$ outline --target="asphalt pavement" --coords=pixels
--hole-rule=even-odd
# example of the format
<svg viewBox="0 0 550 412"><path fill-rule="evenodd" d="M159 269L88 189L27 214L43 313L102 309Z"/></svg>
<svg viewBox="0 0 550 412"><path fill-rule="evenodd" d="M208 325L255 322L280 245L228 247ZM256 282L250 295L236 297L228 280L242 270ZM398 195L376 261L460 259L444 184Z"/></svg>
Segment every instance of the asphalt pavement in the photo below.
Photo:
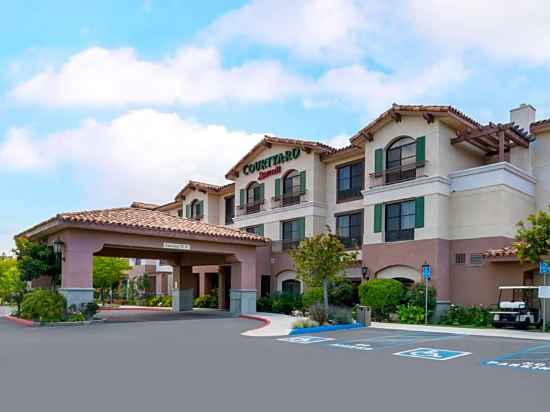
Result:
<svg viewBox="0 0 550 412"><path fill-rule="evenodd" d="M545 342L414 332L367 329L278 338L242 337L241 332L261 325L255 320L213 316L159 321L107 323L76 327L28 328L0 320L0 409L12 412L26 412L39 409L59 412L111 410L139 412L157 410L200 411L332 411L349 410L398 412L403 411L547 411L549 407L550 370L543 369L550 364L550 344Z"/></svg>

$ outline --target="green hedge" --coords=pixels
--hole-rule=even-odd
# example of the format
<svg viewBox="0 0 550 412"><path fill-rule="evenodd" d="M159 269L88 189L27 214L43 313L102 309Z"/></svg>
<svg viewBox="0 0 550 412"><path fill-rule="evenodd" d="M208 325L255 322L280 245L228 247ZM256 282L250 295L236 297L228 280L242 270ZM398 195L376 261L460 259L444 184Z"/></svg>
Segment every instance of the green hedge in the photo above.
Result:
<svg viewBox="0 0 550 412"><path fill-rule="evenodd" d="M389 318L390 313L396 312L397 308L402 302L405 293L405 289L399 281L392 279L372 279L359 285L359 298L362 305L370 307L372 311L373 320L385 320Z"/></svg>
<svg viewBox="0 0 550 412"><path fill-rule="evenodd" d="M60 294L51 290L35 289L25 295L21 305L21 312L20 316L24 319L43 322L59 322L63 320L67 312L67 303L64 297Z"/></svg>

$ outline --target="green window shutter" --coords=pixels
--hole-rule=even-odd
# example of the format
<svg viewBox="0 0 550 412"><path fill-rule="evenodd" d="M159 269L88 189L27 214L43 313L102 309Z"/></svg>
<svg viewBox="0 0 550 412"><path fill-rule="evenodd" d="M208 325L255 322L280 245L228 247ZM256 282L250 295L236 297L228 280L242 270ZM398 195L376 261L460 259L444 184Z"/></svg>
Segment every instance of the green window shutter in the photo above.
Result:
<svg viewBox="0 0 550 412"><path fill-rule="evenodd" d="M383 149L376 149L375 152L375 173L381 173L383 170Z"/></svg>
<svg viewBox="0 0 550 412"><path fill-rule="evenodd" d="M281 195L281 180L280 178L276 178L275 181L275 199L279 199Z"/></svg>
<svg viewBox="0 0 550 412"><path fill-rule="evenodd" d="M239 206L241 209L245 207L245 189L240 189L240 197Z"/></svg>
<svg viewBox="0 0 550 412"><path fill-rule="evenodd" d="M303 217L298 219L299 229L300 240L305 239L305 217Z"/></svg>
<svg viewBox="0 0 550 412"><path fill-rule="evenodd" d="M383 204L376 204L374 210L374 233L378 233L382 232L382 210Z"/></svg>
<svg viewBox="0 0 550 412"><path fill-rule="evenodd" d="M198 217L199 217L203 216L204 212L204 201L201 200L198 204Z"/></svg>
<svg viewBox="0 0 550 412"><path fill-rule="evenodd" d="M425 202L424 197L420 197L415 199L415 211L416 215L415 218L415 227L418 228L422 228L424 227L425 211Z"/></svg>
<svg viewBox="0 0 550 412"><path fill-rule="evenodd" d="M255 232L256 234L262 236L264 236L264 226L265 225L261 224L257 226L256 225Z"/></svg>
<svg viewBox="0 0 550 412"><path fill-rule="evenodd" d="M192 205L188 204L186 206L186 215L185 213L186 218L190 218L191 216L191 206Z"/></svg>
<svg viewBox="0 0 550 412"><path fill-rule="evenodd" d="M306 172L305 170L300 172L300 193L305 193L306 189Z"/></svg>
<svg viewBox="0 0 550 412"><path fill-rule="evenodd" d="M259 201L264 201L265 191L264 193L265 188L265 184L263 183L259 185Z"/></svg>
<svg viewBox="0 0 550 412"><path fill-rule="evenodd" d="M419 162L424 162L425 160L425 144L426 140L425 136L421 136L416 139L416 161Z"/></svg>

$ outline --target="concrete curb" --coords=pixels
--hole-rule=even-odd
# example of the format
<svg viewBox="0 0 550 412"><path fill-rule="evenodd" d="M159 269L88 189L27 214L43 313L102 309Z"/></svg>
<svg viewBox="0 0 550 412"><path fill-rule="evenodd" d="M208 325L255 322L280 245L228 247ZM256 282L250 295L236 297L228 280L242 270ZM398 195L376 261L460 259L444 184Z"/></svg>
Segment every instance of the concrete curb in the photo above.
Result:
<svg viewBox="0 0 550 412"><path fill-rule="evenodd" d="M173 309L170 307L149 307L143 306L145 307L138 306L140 307L110 307L102 308L104 307L99 307L98 311L152 311L150 312L160 311L165 312L170 311Z"/></svg>
<svg viewBox="0 0 550 412"><path fill-rule="evenodd" d="M460 335L487 337L530 340L550 341L550 333L520 331L501 329L481 329L456 327L432 326L388 323L378 322L372 322L370 327L374 329L409 331L442 333Z"/></svg>
<svg viewBox="0 0 550 412"><path fill-rule="evenodd" d="M329 325L307 328L297 328L290 331L289 335L294 335L314 333L318 333L334 331L346 330L364 328L365 326L361 323L355 323L353 324L349 324Z"/></svg>
<svg viewBox="0 0 550 412"><path fill-rule="evenodd" d="M68 322L37 322L30 320L9 316L3 317L9 321L25 326L30 327L53 327L64 326L62 327L69 326L83 326L90 325L96 323L102 323L105 321L102 319L96 319L88 321Z"/></svg>
<svg viewBox="0 0 550 412"><path fill-rule="evenodd" d="M242 315L239 317L246 319L256 320L261 322L264 324L255 328L251 329L246 332L262 329L271 325L271 320L267 318L262 317L253 315Z"/></svg>
<svg viewBox="0 0 550 412"><path fill-rule="evenodd" d="M258 314L242 315L241 318L253 319L264 323L262 326L248 330L242 333L243 336L256 337L264 337L287 336L289 335L292 328L293 323L301 318L295 318L287 315L266 313L256 313Z"/></svg>

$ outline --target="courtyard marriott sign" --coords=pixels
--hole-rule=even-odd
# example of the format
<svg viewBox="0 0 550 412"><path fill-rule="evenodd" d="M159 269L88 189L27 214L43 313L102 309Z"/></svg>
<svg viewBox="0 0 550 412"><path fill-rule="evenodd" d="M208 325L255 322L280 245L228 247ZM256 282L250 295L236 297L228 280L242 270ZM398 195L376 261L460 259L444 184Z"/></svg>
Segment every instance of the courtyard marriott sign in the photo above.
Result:
<svg viewBox="0 0 550 412"><path fill-rule="evenodd" d="M246 175L257 172L261 172L267 169L274 168L265 172L261 173L264 178L271 175L276 174L281 172L281 168L280 164L293 160L297 159L300 155L301 151L299 148L294 148L294 149L279 153L266 158L244 166L243 173Z"/></svg>

